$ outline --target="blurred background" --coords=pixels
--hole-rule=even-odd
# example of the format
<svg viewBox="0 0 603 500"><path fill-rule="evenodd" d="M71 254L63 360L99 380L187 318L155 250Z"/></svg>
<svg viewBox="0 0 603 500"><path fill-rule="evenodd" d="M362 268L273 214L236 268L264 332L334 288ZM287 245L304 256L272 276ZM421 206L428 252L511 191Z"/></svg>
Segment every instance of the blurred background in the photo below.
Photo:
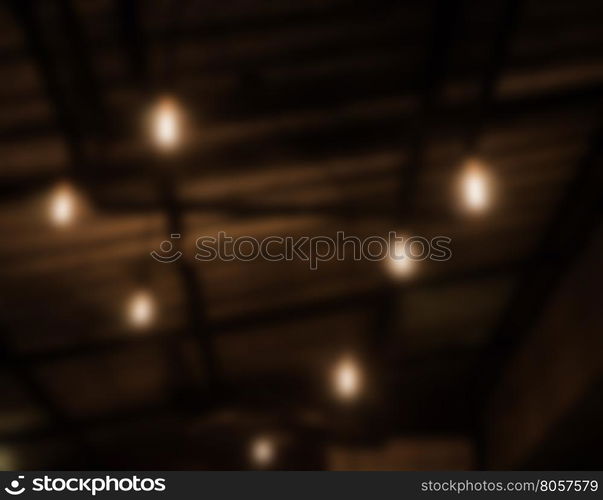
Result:
<svg viewBox="0 0 603 500"><path fill-rule="evenodd" d="M314 0L51 0L3 2L0 18L0 469L385 469L600 468L603 464L603 300L602 163L603 10L600 0L386 1ZM446 262L421 261L400 272L395 262L328 261L312 272L306 261L194 261L195 239L223 231L232 236L333 236L338 230L361 237L395 232L452 238L452 259ZM182 250L184 258L167 265L150 257L151 250L167 255Z"/></svg>

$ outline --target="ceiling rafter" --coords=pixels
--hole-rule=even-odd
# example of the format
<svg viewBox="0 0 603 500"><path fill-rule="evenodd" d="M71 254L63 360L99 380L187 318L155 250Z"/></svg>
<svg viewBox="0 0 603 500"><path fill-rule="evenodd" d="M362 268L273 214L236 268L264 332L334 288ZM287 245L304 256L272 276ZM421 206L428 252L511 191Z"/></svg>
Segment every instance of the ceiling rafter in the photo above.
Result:
<svg viewBox="0 0 603 500"><path fill-rule="evenodd" d="M175 264L185 299L189 332L196 341L199 351L204 377L200 383L205 390L209 401L218 396L220 376L211 327L207 317L206 301L202 275L185 257ZM170 80L170 75L165 75L162 81L156 81L151 73L145 36L140 19L140 5L138 0L129 0L115 2L115 10L120 19L121 37L125 45L129 65L138 89L148 102L157 97L159 93L168 89L159 86ZM175 251L180 249L180 241L185 238L185 228L183 208L177 194L174 176L174 171L178 171L178 158L159 158L154 161L152 175L161 204L166 216L166 234L180 236L173 242ZM174 11L170 20L174 24L178 19L178 12ZM183 4L178 2L178 9L183 9ZM173 25L170 29L176 29Z"/></svg>
<svg viewBox="0 0 603 500"><path fill-rule="evenodd" d="M439 0L435 3L431 31L426 52L426 58L422 76L419 80L419 105L411 120L410 152L405 162L400 165L397 186L395 221L398 225L396 232L405 231L412 234L413 212L415 207L414 198L420 172L424 167L424 158L429 128L434 119L438 94L444 82L449 52L454 42L456 24L462 5L461 1ZM379 369L381 373L390 371L393 360L391 354L391 344L399 326L399 318L407 317L404 310L406 302L405 298L407 282L391 283L376 303L374 323L371 334L371 344L379 360L373 370ZM390 390L388 381L382 373L380 383ZM406 238L410 234L403 234Z"/></svg>
<svg viewBox="0 0 603 500"><path fill-rule="evenodd" d="M483 402L487 405L487 396L496 385L503 373L504 368L521 346L521 341L538 320L541 312L554 291L556 286L561 280L600 223L601 209L601 193L603 189L603 123L600 122L594 130L584 153L581 158L574 177L567 187L532 257L524 264L517 285L506 306L500 322L493 333L491 342L485 347L485 353L494 353L498 362L488 364L488 376L481 378L480 391ZM603 101L599 100L598 109L603 113Z"/></svg>

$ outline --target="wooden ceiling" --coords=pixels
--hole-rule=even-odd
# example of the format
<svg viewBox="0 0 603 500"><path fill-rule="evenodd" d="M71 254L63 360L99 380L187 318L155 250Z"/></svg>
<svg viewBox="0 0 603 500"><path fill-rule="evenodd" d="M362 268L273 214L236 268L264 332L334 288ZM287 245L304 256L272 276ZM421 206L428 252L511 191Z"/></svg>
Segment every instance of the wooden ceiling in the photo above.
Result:
<svg viewBox="0 0 603 500"><path fill-rule="evenodd" d="M546 291L548 277L563 270L553 263L573 256L577 242L596 225L599 194L601 88L603 84L602 14L599 0L454 1L242 0L210 1L62 0L54 2L14 1L0 12L0 298L3 396L0 408L0 438L20 466L69 465L245 467L245 439L264 428L281 434L292 450L282 467L323 467L325 442L377 441L403 433L445 433L473 437L483 397L540 308L536 302ZM380 235L410 229L413 234L451 236L453 257L449 262L425 264L410 281L394 283L381 262L323 262L315 272L304 262L183 262L167 265L153 261L148 253L172 232L183 233L182 249L191 254L196 237L215 234L246 235ZM155 98L166 93L177 97L188 117L184 145L157 174L158 157L145 132L144 117ZM470 153L479 157L495 179L496 193L489 212L470 218L456 211L453 190L461 163ZM333 362L350 349L360 355L371 392L359 408L343 411L330 394L328 375ZM69 178L87 204L74 225L61 231L49 224L45 203L54 185ZM127 299L143 285L158 298L157 321L144 332L131 329L124 316ZM118 442L131 449L153 441L153 448L124 458Z"/></svg>

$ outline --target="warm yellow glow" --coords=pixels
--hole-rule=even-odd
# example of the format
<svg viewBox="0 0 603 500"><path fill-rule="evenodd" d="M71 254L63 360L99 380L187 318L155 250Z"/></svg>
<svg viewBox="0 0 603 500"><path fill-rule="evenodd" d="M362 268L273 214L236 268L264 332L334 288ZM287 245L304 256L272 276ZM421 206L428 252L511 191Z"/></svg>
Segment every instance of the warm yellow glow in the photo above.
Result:
<svg viewBox="0 0 603 500"><path fill-rule="evenodd" d="M128 319L132 325L138 328L142 328L148 326L154 318L155 314L155 302L153 296L147 291L142 290L135 293L131 298L128 305Z"/></svg>
<svg viewBox="0 0 603 500"><path fill-rule="evenodd" d="M250 450L251 460L256 467L267 467L273 462L275 454L275 445L272 439L264 436L261 436L254 439L251 444Z"/></svg>
<svg viewBox="0 0 603 500"><path fill-rule="evenodd" d="M393 245L393 248L388 257L386 262L390 273L393 277L401 279L409 277L415 272L416 266L416 261L412 259L412 257L408 255L405 248L406 240L396 240Z"/></svg>
<svg viewBox="0 0 603 500"><path fill-rule="evenodd" d="M484 210L488 207L490 199L490 192L491 188L487 173L483 167L475 160L469 160L464 169L461 176L461 185L463 205L470 211L475 212L480 212Z"/></svg>
<svg viewBox="0 0 603 500"><path fill-rule="evenodd" d="M181 122L180 112L176 103L173 99L165 97L160 100L152 114L151 120L152 122L152 131L155 141L162 149L167 150L173 149L178 144L180 133L180 120Z"/></svg>
<svg viewBox="0 0 603 500"><path fill-rule="evenodd" d="M65 226L72 222L75 216L76 210L77 198L73 187L67 183L61 183L53 191L50 198L49 213L51 221L57 226Z"/></svg>
<svg viewBox="0 0 603 500"><path fill-rule="evenodd" d="M18 463L17 458L13 450L8 447L0 447L0 470L5 471L21 469L21 465Z"/></svg>
<svg viewBox="0 0 603 500"><path fill-rule="evenodd" d="M362 379L360 370L355 362L350 358L344 358L336 364L334 371L334 379L333 379L335 391L339 397L346 400L350 400L356 397L360 391L362 383Z"/></svg>

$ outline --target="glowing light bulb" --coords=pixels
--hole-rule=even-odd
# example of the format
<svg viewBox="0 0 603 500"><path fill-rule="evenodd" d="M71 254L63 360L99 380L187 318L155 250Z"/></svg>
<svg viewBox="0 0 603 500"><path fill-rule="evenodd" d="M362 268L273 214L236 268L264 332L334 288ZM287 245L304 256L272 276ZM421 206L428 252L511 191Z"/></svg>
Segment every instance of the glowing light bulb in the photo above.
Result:
<svg viewBox="0 0 603 500"><path fill-rule="evenodd" d="M253 440L251 444L250 451L251 459L254 465L258 467L267 467L273 462L275 453L275 446L273 440L265 436L261 436Z"/></svg>
<svg viewBox="0 0 603 500"><path fill-rule="evenodd" d="M391 275L396 278L406 278L410 276L415 272L416 264L415 260L407 254L405 247L406 245L406 240L396 240L386 262Z"/></svg>
<svg viewBox="0 0 603 500"><path fill-rule="evenodd" d="M75 216L77 200L74 190L69 183L62 183L55 188L50 198L49 213L51 221L57 226L65 226L72 222Z"/></svg>
<svg viewBox="0 0 603 500"><path fill-rule="evenodd" d="M486 171L482 168L476 160L469 160L461 176L461 185L463 204L468 211L476 212L480 212L487 208L489 201L489 190L490 192L489 180Z"/></svg>
<svg viewBox="0 0 603 500"><path fill-rule="evenodd" d="M333 380L335 391L339 397L345 400L350 400L356 397L361 389L362 381L360 370L354 361L348 357L340 361L335 367Z"/></svg>
<svg viewBox="0 0 603 500"><path fill-rule="evenodd" d="M166 97L161 99L157 105L152 115L152 130L155 141L162 149L167 150L173 149L178 143L180 132L180 113L174 100Z"/></svg>
<svg viewBox="0 0 603 500"><path fill-rule="evenodd" d="M155 304L152 295L146 291L138 291L131 298L128 305L128 317L131 324L138 328L142 328L148 326L153 320L155 313Z"/></svg>

